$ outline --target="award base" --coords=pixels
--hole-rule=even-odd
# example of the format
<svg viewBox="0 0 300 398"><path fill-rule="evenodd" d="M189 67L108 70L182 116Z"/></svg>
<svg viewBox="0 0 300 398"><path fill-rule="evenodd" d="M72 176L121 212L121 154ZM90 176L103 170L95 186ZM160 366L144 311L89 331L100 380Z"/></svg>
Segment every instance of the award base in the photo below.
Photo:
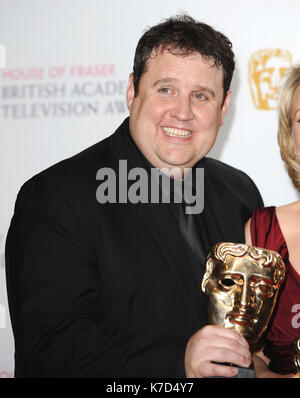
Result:
<svg viewBox="0 0 300 398"><path fill-rule="evenodd" d="M238 369L238 374L235 376L229 378L255 378L255 371L253 365L252 365L248 368L236 366L237 365L225 364L228 366L233 366ZM225 378L227 377L221 376L213 376L209 378Z"/></svg>

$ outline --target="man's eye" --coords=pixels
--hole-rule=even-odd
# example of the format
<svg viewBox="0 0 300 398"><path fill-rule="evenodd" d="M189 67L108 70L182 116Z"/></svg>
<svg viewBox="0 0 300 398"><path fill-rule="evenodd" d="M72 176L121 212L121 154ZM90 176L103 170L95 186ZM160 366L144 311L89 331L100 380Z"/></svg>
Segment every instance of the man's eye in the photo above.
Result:
<svg viewBox="0 0 300 398"><path fill-rule="evenodd" d="M198 101L203 101L207 99L206 95L205 95L202 93L194 93L194 98Z"/></svg>
<svg viewBox="0 0 300 398"><path fill-rule="evenodd" d="M231 288L236 284L235 282L232 278L226 277L222 279L219 282L219 283L223 288L227 289L227 290Z"/></svg>
<svg viewBox="0 0 300 398"><path fill-rule="evenodd" d="M205 94L198 92L200 93L193 93L193 97L194 101L199 102L204 102L209 100L209 97Z"/></svg>
<svg viewBox="0 0 300 398"><path fill-rule="evenodd" d="M171 92L171 89L167 87L162 87L164 88L160 88L159 91L160 92L164 94L167 94Z"/></svg>

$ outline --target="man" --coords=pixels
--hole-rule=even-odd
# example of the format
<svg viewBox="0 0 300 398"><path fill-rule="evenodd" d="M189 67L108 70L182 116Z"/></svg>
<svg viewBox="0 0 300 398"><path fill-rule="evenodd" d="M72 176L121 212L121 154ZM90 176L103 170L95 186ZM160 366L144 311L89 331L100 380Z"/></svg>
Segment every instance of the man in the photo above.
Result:
<svg viewBox="0 0 300 398"><path fill-rule="evenodd" d="M252 181L243 173L217 161L204 158L213 145L228 108L230 97L229 87L234 67L233 54L228 39L208 26L185 16L170 19L148 30L141 38L136 50L133 74L129 78L127 100L130 116L111 137L39 174L25 184L20 191L7 240L6 258L8 291L16 352L16 377L185 377L234 376L236 368L213 363L222 361L248 367L251 358L247 342L235 332L215 326L206 326L207 320L200 284L206 255L211 247L220 240L243 241L243 226L254 208L262 205L260 195ZM148 174L152 168L170 170L176 167L185 177L186 169L193 168L193 177L198 169L204 168L205 177L204 208L203 213L184 215L181 203L133 203L120 198L124 188L118 188L118 200L104 201L105 191L100 189L99 180L111 169L119 179L125 170L119 168L121 160L131 170L144 169Z"/></svg>

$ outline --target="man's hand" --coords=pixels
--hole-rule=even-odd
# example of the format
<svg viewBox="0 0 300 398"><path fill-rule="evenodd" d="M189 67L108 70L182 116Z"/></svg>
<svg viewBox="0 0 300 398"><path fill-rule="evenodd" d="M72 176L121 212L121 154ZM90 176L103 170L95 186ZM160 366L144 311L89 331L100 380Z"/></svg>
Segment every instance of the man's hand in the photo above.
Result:
<svg viewBox="0 0 300 398"><path fill-rule="evenodd" d="M243 367L249 367L252 362L252 357L249 350L249 346L245 338L233 330L214 325L212 326L206 326L196 332L190 339L187 345L185 355L185 369L187 378L201 378L215 376L232 377L237 375L238 371L234 366L228 366L220 364L222 363L228 363L237 365ZM212 362L218 362L218 364Z"/></svg>

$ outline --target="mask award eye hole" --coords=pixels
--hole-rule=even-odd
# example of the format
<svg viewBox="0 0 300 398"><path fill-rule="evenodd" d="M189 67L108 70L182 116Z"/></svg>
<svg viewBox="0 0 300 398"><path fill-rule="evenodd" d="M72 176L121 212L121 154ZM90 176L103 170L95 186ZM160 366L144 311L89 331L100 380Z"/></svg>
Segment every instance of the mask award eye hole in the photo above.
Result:
<svg viewBox="0 0 300 398"><path fill-rule="evenodd" d="M229 278L223 278L220 282L221 285L226 288L229 288L235 285L235 283L233 279Z"/></svg>

